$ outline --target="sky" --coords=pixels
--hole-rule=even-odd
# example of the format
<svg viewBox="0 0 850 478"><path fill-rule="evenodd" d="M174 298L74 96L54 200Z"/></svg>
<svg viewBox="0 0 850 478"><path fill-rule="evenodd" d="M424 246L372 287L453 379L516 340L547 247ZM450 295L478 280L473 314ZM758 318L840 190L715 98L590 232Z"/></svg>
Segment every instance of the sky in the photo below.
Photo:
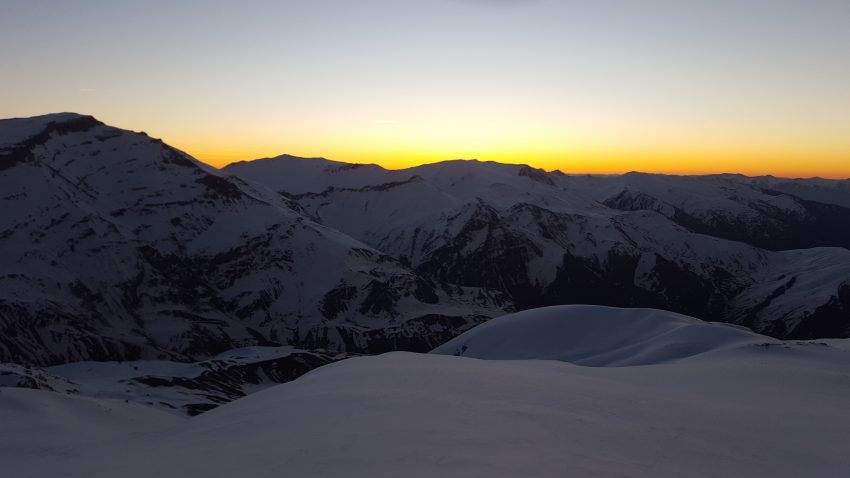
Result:
<svg viewBox="0 0 850 478"><path fill-rule="evenodd" d="M342 161L377 163L392 169L460 157L521 163L572 173L613 173L639 171L690 174L726 172L802 177L850 177L850 0L596 0L304 0L300 1L218 0L0 0L0 118L19 117L64 111L90 114L111 125L146 132L213 165L279 155L320 156Z"/></svg>

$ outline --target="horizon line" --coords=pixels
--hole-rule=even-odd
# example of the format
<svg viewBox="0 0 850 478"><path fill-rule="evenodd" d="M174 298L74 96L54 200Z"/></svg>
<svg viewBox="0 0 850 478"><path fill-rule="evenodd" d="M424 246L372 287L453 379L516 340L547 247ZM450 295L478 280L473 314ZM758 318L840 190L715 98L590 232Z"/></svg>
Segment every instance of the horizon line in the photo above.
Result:
<svg viewBox="0 0 850 478"><path fill-rule="evenodd" d="M376 166L389 171L402 171L424 166L456 161L463 161L525 166L550 173L557 172L570 176L620 176L628 174L641 174L665 176L739 176L751 178L771 178L795 180L813 180L850 181L850 173L843 175L796 173L747 172L730 170L704 170L688 171L672 169L667 170L651 168L625 168L614 171L601 169L570 172L567 167L548 167L536 164L532 161L512 160L510 155L497 159L484 159L473 157L447 157L443 159L421 159L405 165L393 166L373 160L363 161L348 159L329 159L329 155L295 154L286 153L248 158L246 154L238 153L238 159L219 161L212 159L215 155L222 159L237 156L237 153L218 154L208 151L199 153L196 148L180 146L164 137L155 137L140 129L127 129L99 120L95 115L66 111L26 116L14 116L7 118L0 118L0 121L10 121L54 117L58 118L67 115L92 118L106 126L148 136L162 141L169 146L183 152L198 161L217 170L221 170L238 163L277 159L284 157L312 160L322 160L340 164ZM677 155L655 155L657 159L686 158L686 153ZM416 157L412 153L406 157ZM398 154L399 159L406 156ZM709 155L703 159L711 159ZM850 157L846 160L850 165Z"/></svg>
<svg viewBox="0 0 850 478"><path fill-rule="evenodd" d="M270 161L287 158L298 160L314 160L347 165L372 166L388 171L403 171L431 165L453 162L463 162L490 163L508 166L522 166L550 173L558 173L568 176L621 176L631 174L637 174L663 176L695 177L718 176L738 176L755 179L760 178L767 178L797 180L813 180L850 181L850 177L802 176L796 177L771 174L758 174L754 175L737 172L674 173L646 171L637 169L620 172L588 172L578 173L565 171L559 168L551 169L535 166L529 163L513 162L506 162L495 160L484 160L476 158L454 158L425 162L411 166L397 167L388 167L375 162L369 163L331 159L324 156L303 156L284 153L280 155L233 161L219 167L181 149L180 150L206 165L222 171L229 167L237 164L250 163L261 161Z"/></svg>

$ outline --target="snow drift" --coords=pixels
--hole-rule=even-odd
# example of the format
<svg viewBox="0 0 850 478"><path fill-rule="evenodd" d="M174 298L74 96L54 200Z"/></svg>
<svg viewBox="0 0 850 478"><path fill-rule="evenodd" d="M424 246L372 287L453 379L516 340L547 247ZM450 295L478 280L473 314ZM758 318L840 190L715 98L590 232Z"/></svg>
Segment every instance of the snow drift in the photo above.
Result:
<svg viewBox="0 0 850 478"><path fill-rule="evenodd" d="M432 353L501 360L538 359L557 360L590 366L619 366L661 363L746 344L770 344L779 342L737 326L706 322L684 315L656 309L629 309L584 305L566 305L529 310L497 318L472 329L435 349Z"/></svg>

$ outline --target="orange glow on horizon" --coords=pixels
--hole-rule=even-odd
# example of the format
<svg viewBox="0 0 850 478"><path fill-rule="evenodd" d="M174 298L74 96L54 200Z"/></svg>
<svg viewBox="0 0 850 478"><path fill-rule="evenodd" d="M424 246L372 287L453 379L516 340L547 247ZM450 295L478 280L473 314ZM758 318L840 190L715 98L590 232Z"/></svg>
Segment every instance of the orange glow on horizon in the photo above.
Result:
<svg viewBox="0 0 850 478"><path fill-rule="evenodd" d="M0 38L16 48L0 49L4 64L16 66L1 76L0 118L25 117L64 111L91 115L110 126L148 133L214 166L284 154L356 163L374 163L393 169L460 158L519 163L576 174L639 171L674 174L734 173L794 177L850 178L850 29L846 28L850 2L782 2L781 8L765 8L762 2L624 2L615 9L605 2L514 1L364 2L324 2L236 2L222 2L214 8L199 8L192 2L161 2L161 9L140 2L52 2L63 7L49 16L42 2L17 2L9 15L0 16Z"/></svg>
<svg viewBox="0 0 850 478"><path fill-rule="evenodd" d="M620 174L632 171L677 175L695 175L731 173L753 176L771 176L794 178L818 177L832 179L850 179L850 154L834 154L815 157L793 152L779 153L716 153L711 151L646 153L621 151L576 151L557 153L538 151L523 152L518 150L484 154L462 151L457 154L432 152L393 150L349 151L328 147L326 152L300 148L272 147L253 149L222 148L218 150L190 147L182 149L196 158L210 165L220 168L233 162L273 157L285 154L301 157L322 157L335 161L366 164L377 164L385 168L398 170L452 159L472 159L512 164L526 164L549 171L558 170L568 174Z"/></svg>
<svg viewBox="0 0 850 478"><path fill-rule="evenodd" d="M401 169L453 159L470 159L529 165L547 170L559 170L569 174L617 174L633 171L668 174L702 174L737 173L752 176L850 178L850 139L843 139L839 125L798 128L793 135L783 134L784 126L761 124L757 127L746 128L734 121L724 124L702 124L660 117L650 121L625 113L585 117L581 119L560 117L558 111L520 117L496 114L471 113L442 116L436 110L423 113L379 116L362 113L341 114L330 118L309 115L299 122L267 120L226 127L216 124L191 129L167 128L178 135L164 135L167 142L216 167L221 167L232 162L279 156L285 154L302 157L321 157L340 162L377 164L389 169Z"/></svg>

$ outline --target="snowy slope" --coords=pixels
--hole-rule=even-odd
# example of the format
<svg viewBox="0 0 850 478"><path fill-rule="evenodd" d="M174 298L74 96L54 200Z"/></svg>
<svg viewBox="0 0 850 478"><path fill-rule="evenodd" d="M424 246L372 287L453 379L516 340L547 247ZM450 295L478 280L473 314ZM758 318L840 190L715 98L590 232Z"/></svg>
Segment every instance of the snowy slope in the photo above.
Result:
<svg viewBox="0 0 850 478"><path fill-rule="evenodd" d="M45 423L43 410L2 402L11 392L0 388L0 420L13 419L16 441L7 434L0 439L17 447L0 446L0 459L12 476L123 477L339 476L410 477L456 476L529 477L589 476L666 478L733 476L759 477L842 476L850 464L846 432L850 424L845 399L849 392L847 351L813 345L786 347L749 347L677 362L636 367L582 367L558 361L484 361L461 357L399 353L352 359L318 369L295 381L265 390L174 426L170 421L153 431L131 424L119 414L108 442L96 441L96 446L77 447L73 433L81 429L77 416L90 416L86 402L62 410L67 416ZM48 392L33 392L45 394L40 400L57 400Z"/></svg>
<svg viewBox="0 0 850 478"><path fill-rule="evenodd" d="M255 393L189 420L113 400L70 397L50 392L0 388L0 459L11 476L125 477L342 476L431 476L546 477L580 476L664 478L734 476L760 477L841 476L850 465L850 446L844 438L850 423L845 401L850 391L850 346L847 339L824 342L783 342L727 325L704 323L686 316L648 309L618 310L604 307L566 306L527 311L498 319L470 331L431 354L394 353L346 360L318 368L296 380ZM263 357L271 350L249 349L229 354L225 358ZM463 357L450 355L464 344Z"/></svg>
<svg viewBox="0 0 850 478"><path fill-rule="evenodd" d="M567 187L581 190L608 206L620 210L653 210L694 231L743 242L773 250L780 250L822 246L850 247L850 227L845 225L850 219L850 209L840 205L842 197L838 181L818 187L820 201L804 199L791 193L775 189L761 180L740 175L676 176L635 173L629 173L621 176L605 177L565 177ZM804 182L787 180L795 184Z"/></svg>
<svg viewBox="0 0 850 478"><path fill-rule="evenodd" d="M754 177L750 181L762 188L776 190L808 200L848 207L850 207L850 179L834 180L819 178L794 179L780 178L770 176Z"/></svg>
<svg viewBox="0 0 850 478"><path fill-rule="evenodd" d="M529 310L497 318L470 330L435 349L432 353L486 359L516 360L527 359L558 360L588 366L621 366L651 364L670 362L710 352L747 345L775 345L781 342L754 333L749 330L725 324L704 322L688 316L655 309L621 309L608 307L579 305L565 305Z"/></svg>
<svg viewBox="0 0 850 478"><path fill-rule="evenodd" d="M792 335L796 338L809 339L824 337L846 337L850 332L847 325L850 320L850 250L842 248L814 248L782 252L755 276L756 284L734 298L733 306L740 311L738 316L731 318L734 322L779 337Z"/></svg>
<svg viewBox="0 0 850 478"><path fill-rule="evenodd" d="M505 309L493 296L476 288L442 287L418 275L394 259L346 235L306 219L277 194L222 173L146 135L109 127L88 116L64 114L0 122L0 249L0 360L45 366L79 360L204 359L231 348L255 345L288 345L339 352L404 349L424 350Z"/></svg>
<svg viewBox="0 0 850 478"><path fill-rule="evenodd" d="M109 476L105 450L113 449L119 442L123 447L135 440L147 440L170 430L182 428L186 423L185 419L145 406L115 400L97 399L22 388L0 388L0 421L3 425L0 435L0 458L3 476L18 477L72 476ZM69 462L75 463L72 470L68 468Z"/></svg>
<svg viewBox="0 0 850 478"><path fill-rule="evenodd" d="M519 309L555 304L581 303L662 308L714 320L737 322L779 337L804 338L850 336L850 256L850 211L835 203L815 202L767 188L762 179L737 175L673 176L632 173L614 176L572 176L523 166L474 161L450 161L394 171L368 166L350 169L329 160L286 158L233 164L224 170L261 183L296 202L309 217L348 234L396 258L432 280L503 291ZM831 264L828 275L806 264L809 259ZM789 250L806 246L808 252ZM829 186L838 192L839 181Z"/></svg>

